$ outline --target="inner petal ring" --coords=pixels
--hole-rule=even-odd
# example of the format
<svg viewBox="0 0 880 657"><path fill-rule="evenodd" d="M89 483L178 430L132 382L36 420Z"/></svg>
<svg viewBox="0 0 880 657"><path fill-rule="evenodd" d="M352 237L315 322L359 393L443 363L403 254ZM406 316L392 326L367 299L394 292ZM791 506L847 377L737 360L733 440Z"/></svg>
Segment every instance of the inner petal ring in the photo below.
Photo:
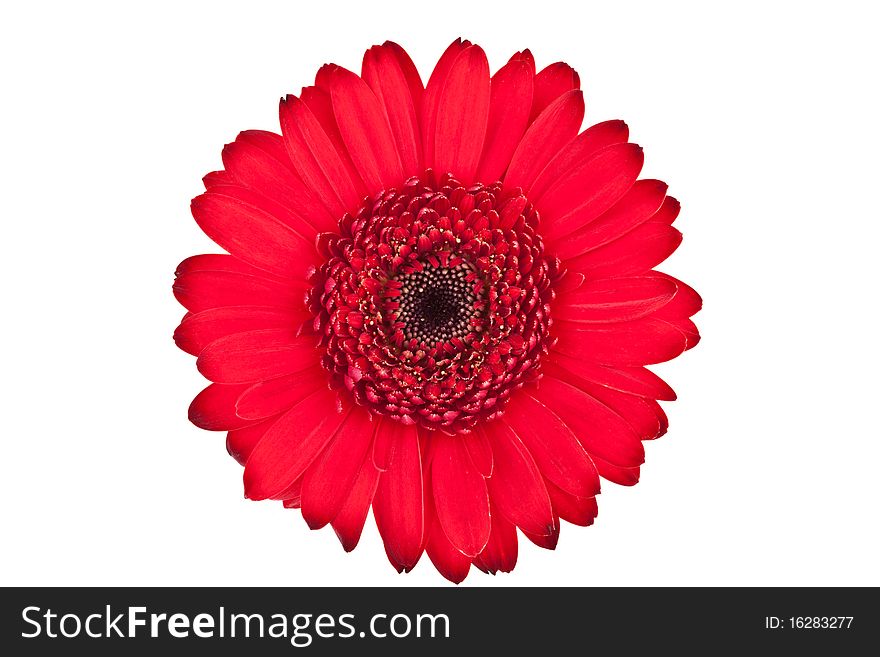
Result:
<svg viewBox="0 0 880 657"><path fill-rule="evenodd" d="M555 281L563 275L556 260L545 258L537 212L518 189L506 191L501 184L464 186L448 174L438 178L430 171L396 189L383 190L367 200L357 213L341 218L338 234L323 234L318 244L327 261L315 274L308 303L325 353L321 359L334 387L347 389L357 403L394 420L452 434L471 431L478 421L496 417L516 389L540 376L540 361L549 348L550 305Z"/></svg>

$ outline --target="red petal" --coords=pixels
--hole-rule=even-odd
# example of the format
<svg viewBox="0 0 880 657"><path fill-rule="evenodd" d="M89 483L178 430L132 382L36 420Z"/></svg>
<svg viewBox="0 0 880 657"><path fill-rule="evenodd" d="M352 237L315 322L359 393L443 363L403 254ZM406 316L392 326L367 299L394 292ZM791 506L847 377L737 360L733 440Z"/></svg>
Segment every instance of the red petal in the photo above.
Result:
<svg viewBox="0 0 880 657"><path fill-rule="evenodd" d="M301 100L293 96L288 96L280 104L280 118L282 131L287 149L294 166L307 187L313 190L316 196L324 202L332 216L341 218L346 211L355 211L360 204L361 198L356 182L352 179L345 161L310 108Z"/></svg>
<svg viewBox="0 0 880 657"><path fill-rule="evenodd" d="M659 403L653 400L645 400L646 402L657 417L661 425L657 437L663 436L667 432L669 425L669 421L665 412Z"/></svg>
<svg viewBox="0 0 880 657"><path fill-rule="evenodd" d="M576 90L565 93L548 106L528 129L512 157L509 169L505 177L505 185L509 190L519 186L527 193L536 179L545 167L558 153L568 143L578 134L584 115L584 104L582 92Z"/></svg>
<svg viewBox="0 0 880 657"><path fill-rule="evenodd" d="M593 277L621 276L644 273L662 262L672 254L682 241L682 235L678 230L664 223L652 221L648 221L618 239L603 246L567 261L567 265L576 271L587 272Z"/></svg>
<svg viewBox="0 0 880 657"><path fill-rule="evenodd" d="M533 93L534 69L532 64L518 56L514 57L492 77L490 86L491 92L487 128L485 142L476 176L477 180L486 183L491 183L502 178L521 139L528 125Z"/></svg>
<svg viewBox="0 0 880 657"><path fill-rule="evenodd" d="M399 185L404 179L401 163L386 113L375 95L364 80L352 72L340 67L334 67L329 78L329 89L335 117L344 142L355 166L368 189L376 191Z"/></svg>
<svg viewBox="0 0 880 657"><path fill-rule="evenodd" d="M273 425L278 417L273 417L266 420L244 428L232 431L227 434L226 446L228 452L239 464L244 465L255 447L269 428Z"/></svg>
<svg viewBox="0 0 880 657"><path fill-rule="evenodd" d="M381 46L394 54L397 59L403 73L413 101L416 112L416 116L420 120L422 113L423 98L425 91L420 75L414 63L404 49L396 43L391 41L387 41Z"/></svg>
<svg viewBox="0 0 880 657"><path fill-rule="evenodd" d="M572 431L551 411L544 405L528 395L520 395L507 406L503 421L507 423L530 452L543 476L573 495L589 497L599 494L600 486L599 477L589 456Z"/></svg>
<svg viewBox="0 0 880 657"><path fill-rule="evenodd" d="M197 271L225 271L260 277L287 286L288 278L276 276L270 273L252 266L228 254L202 254L189 257L184 260L177 266L175 273L177 277Z"/></svg>
<svg viewBox="0 0 880 657"><path fill-rule="evenodd" d="M489 539L484 549L473 561L474 565L484 571L493 575L498 572L511 572L516 564L518 554L518 545L515 525L505 518L498 510L493 501L490 508L491 516L491 529Z"/></svg>
<svg viewBox="0 0 880 657"><path fill-rule="evenodd" d="M383 428L381 416L378 420L380 424L375 433L371 457L372 462L377 470L382 471L386 471L390 463L392 450L395 442L398 438L398 435L402 430L397 423L389 420Z"/></svg>
<svg viewBox="0 0 880 657"><path fill-rule="evenodd" d="M643 152L639 146L627 143L613 145L603 149L578 166L571 169L567 175L559 179L535 203L541 214L547 240L552 242L577 230L595 219L615 204L630 189L637 178L643 163Z"/></svg>
<svg viewBox="0 0 880 657"><path fill-rule="evenodd" d="M609 243L649 220L655 215L663 202L667 188L664 182L653 180L637 180L620 200L600 216L556 243L554 247L557 256L563 259L571 258Z"/></svg>
<svg viewBox="0 0 880 657"><path fill-rule="evenodd" d="M216 185L224 185L233 184L236 182L234 178L225 171L221 171L208 172L202 179L203 184L206 190L207 190Z"/></svg>
<svg viewBox="0 0 880 657"><path fill-rule="evenodd" d="M550 359L561 368L582 379L622 392L647 398L667 400L671 401L676 399L675 393L660 377L643 367L609 367L597 364L584 359L573 358L551 350ZM562 373L557 373L557 377L568 380Z"/></svg>
<svg viewBox="0 0 880 657"><path fill-rule="evenodd" d="M312 226L285 205L253 189L244 186L236 180L233 184L212 186L209 192L223 197L228 197L238 202L261 211L286 226L292 231L305 243L309 245L308 253L315 257L314 243L316 232ZM281 280L286 280L286 276L280 276Z"/></svg>
<svg viewBox="0 0 880 657"><path fill-rule="evenodd" d="M612 410L591 395L569 384L548 375L541 379L538 389L533 396L540 401L561 419L577 437L588 453L620 466L632 467L644 463L644 448L639 438L627 422Z"/></svg>
<svg viewBox="0 0 880 657"><path fill-rule="evenodd" d="M425 533L422 470L422 462L417 427L392 422L383 424L382 431L390 431L393 425L397 437L393 444L387 470L381 474L373 505L375 520L390 560L407 570L415 566L421 554L423 537Z"/></svg>
<svg viewBox="0 0 880 657"><path fill-rule="evenodd" d="M677 291L677 286L672 281L659 277L646 276L642 277L627 277L589 280L574 292L562 295L553 310L554 319L574 321L581 323L604 323L629 321L647 316L662 308L671 301Z"/></svg>
<svg viewBox="0 0 880 657"><path fill-rule="evenodd" d="M439 98L434 136L434 160L427 163L438 174L450 173L465 184L474 182L485 138L489 112L490 90L489 66L484 51L478 46L471 46L462 52L454 62L447 76Z"/></svg>
<svg viewBox="0 0 880 657"><path fill-rule="evenodd" d="M316 363L318 357L313 336L296 338L291 329L268 329L234 334L219 339L211 343L200 353L197 363L198 370L209 380L220 383L240 383L255 382L304 370Z"/></svg>
<svg viewBox="0 0 880 657"><path fill-rule="evenodd" d="M470 569L471 559L455 548L445 535L439 521L435 518L432 524L425 550L432 562L443 577L457 584L465 579Z"/></svg>
<svg viewBox="0 0 880 657"><path fill-rule="evenodd" d="M322 527L330 522L339 514L355 483L367 456L372 441L374 425L368 412L362 406L354 406L331 443L323 453L306 472L303 485L302 498L303 517L313 530Z"/></svg>
<svg viewBox="0 0 880 657"><path fill-rule="evenodd" d="M533 73L535 73L536 69L534 57L529 49L525 49L519 53L519 58L528 63Z"/></svg>
<svg viewBox="0 0 880 657"><path fill-rule="evenodd" d="M640 475L640 467L621 467L611 464L594 456L593 460L601 477L614 483L625 486L632 486L638 483Z"/></svg>
<svg viewBox="0 0 880 657"><path fill-rule="evenodd" d="M273 132L261 130L247 130L240 133L237 139L244 141L265 152L279 162L284 164L291 171L295 171L289 158L282 136Z"/></svg>
<svg viewBox="0 0 880 657"><path fill-rule="evenodd" d="M660 209L652 218L652 220L670 225L673 223L679 214L681 207L679 201L672 197L667 197Z"/></svg>
<svg viewBox="0 0 880 657"><path fill-rule="evenodd" d="M584 358L601 364L612 365L638 366L667 361L681 354L688 347L688 339L686 334L668 321L651 317L633 321L616 324L577 324L573 322L560 322L557 326L558 342L553 346L556 351L575 358Z"/></svg>
<svg viewBox="0 0 880 657"><path fill-rule="evenodd" d="M203 429L218 431L228 431L242 428L254 424L255 420L248 420L237 416L235 412L235 402L247 386L243 385L233 385L211 384L199 393L192 402L189 408L189 420L197 426Z"/></svg>
<svg viewBox="0 0 880 657"><path fill-rule="evenodd" d="M627 421L633 428L642 440L653 440L661 437L667 433L669 425L667 416L657 401L633 396L608 389L594 387L590 389L598 399L611 408Z"/></svg>
<svg viewBox="0 0 880 657"><path fill-rule="evenodd" d="M313 365L302 371L248 385L243 394L237 399L236 412L241 418L258 419L273 416L285 411L296 403L320 389L328 387L328 373L319 365Z"/></svg>
<svg viewBox="0 0 880 657"><path fill-rule="evenodd" d="M314 85L302 88L301 99L315 117L332 143L347 172L349 177L357 192L359 198L363 198L368 192L350 156L340 132L334 112L328 85L320 89ZM321 68L318 73L332 71L337 66L328 64ZM333 232L338 230L334 227Z"/></svg>
<svg viewBox="0 0 880 657"><path fill-rule="evenodd" d="M316 232L337 230L337 222L322 203L315 197L298 176L285 150L282 137L273 133L258 131L245 131L240 134L234 143L227 145L223 150L223 161L228 172L237 182L289 208L299 221L294 227L303 234L313 238ZM275 142L274 147L269 146L267 142Z"/></svg>
<svg viewBox="0 0 880 657"><path fill-rule="evenodd" d="M173 336L176 344L184 351L196 356L211 342L231 334L255 330L287 327L294 326L307 320L308 316L305 312L298 314L282 308L238 306L214 308L188 315L176 329Z"/></svg>
<svg viewBox="0 0 880 657"><path fill-rule="evenodd" d="M564 275L556 283L554 287L557 293L560 294L576 291L585 282L586 278L583 274L577 272L565 271Z"/></svg>
<svg viewBox="0 0 880 657"><path fill-rule="evenodd" d="M313 244L292 230L287 223L257 207L227 195L210 191L192 200L192 213L197 223L212 240L238 258L254 266L284 277L304 278L309 265L314 263L317 257ZM229 188L214 187L213 190Z"/></svg>
<svg viewBox="0 0 880 657"><path fill-rule="evenodd" d="M544 109L566 92L580 88L580 77L573 68L561 61L548 66L540 71L535 78L535 91L531 115L531 120L535 119Z"/></svg>
<svg viewBox="0 0 880 657"><path fill-rule="evenodd" d="M673 319L667 320L670 324L674 326L684 334L686 341L686 345L685 350L689 350L698 344L701 339L697 328L693 321L684 318L680 319Z"/></svg>
<svg viewBox="0 0 880 657"><path fill-rule="evenodd" d="M281 494L280 493L279 498L282 499L284 508L300 508L301 504L301 496L303 480L301 476L299 479Z"/></svg>
<svg viewBox="0 0 880 657"><path fill-rule="evenodd" d="M488 495L484 478L473 465L467 449L458 436L446 436L438 435L432 439L434 450L431 468L434 505L438 520L451 543L466 556L475 557L484 547L488 539L490 528Z"/></svg>
<svg viewBox="0 0 880 657"><path fill-rule="evenodd" d="M363 59L362 76L377 97L388 119L403 169L404 178L422 173L424 169L422 157L421 134L419 124L419 115L413 93L417 93L420 99L422 92L421 81L415 68L405 51L395 44L389 42L381 46L375 46L366 52Z"/></svg>
<svg viewBox="0 0 880 657"><path fill-rule="evenodd" d="M308 285L305 281L290 281L283 284L263 277L231 271L189 271L178 275L172 289L175 296L182 305L193 313L215 308L234 306L257 306L272 307L293 314L300 310L304 311L304 295Z"/></svg>
<svg viewBox="0 0 880 657"><path fill-rule="evenodd" d="M660 272L653 271L650 275L661 277L674 283L677 287L677 292L671 302L665 306L655 314L656 317L673 320L690 317L700 311L702 307L702 300L699 294L692 288L676 278Z"/></svg>
<svg viewBox="0 0 880 657"><path fill-rule="evenodd" d="M524 531L529 531L536 534L550 534L554 527L551 504L539 470L528 450L507 425L500 422L494 422L484 427L492 446L495 469L492 477L487 480L490 496L500 512Z"/></svg>
<svg viewBox="0 0 880 657"><path fill-rule="evenodd" d="M346 413L336 409L336 391L322 389L303 400L280 417L265 434L247 460L244 475L245 494L249 499L260 500L277 496L300 477L332 438L346 417Z"/></svg>
<svg viewBox="0 0 880 657"><path fill-rule="evenodd" d="M535 545L544 549L551 550L555 550L558 543L560 531L560 526L558 516L554 511L553 521L554 523L554 529L548 534L534 534L529 532L523 531L524 536Z"/></svg>
<svg viewBox="0 0 880 657"><path fill-rule="evenodd" d="M465 444L472 461L479 472L485 477L490 477L493 470L493 459L490 442L483 432L474 432L469 434L462 434L457 437Z"/></svg>
<svg viewBox="0 0 880 657"><path fill-rule="evenodd" d="M435 159L434 145L440 97L453 64L459 55L467 48L471 46L470 41L463 41L459 38L450 45L439 59L428 81L423 98L421 129L423 141L423 155L426 166L431 166Z"/></svg>
<svg viewBox="0 0 880 657"><path fill-rule="evenodd" d="M629 131L625 122L618 120L611 120L592 126L581 133L563 148L559 152L549 163L536 179L529 192L531 199L539 199L552 185L580 163L589 159L592 155L610 145L627 142Z"/></svg>
<svg viewBox="0 0 880 657"><path fill-rule="evenodd" d="M349 552L354 549L359 541L377 486L380 472L374 468L369 458L365 459L362 464L357 478L348 496L339 513L331 523L345 551Z"/></svg>
<svg viewBox="0 0 880 657"><path fill-rule="evenodd" d="M553 363L547 363L546 373L550 376L562 380L567 384L580 390L606 407L627 423L641 440L649 440L660 436L665 430L661 417L657 412L659 407L656 402L610 389L579 378L563 370ZM632 463L623 463L628 466L637 465Z"/></svg>
<svg viewBox="0 0 880 657"><path fill-rule="evenodd" d="M587 526L592 525L598 513L598 507L595 497L578 497L570 494L558 488L551 482L547 482L547 488L555 511L562 519L579 526Z"/></svg>

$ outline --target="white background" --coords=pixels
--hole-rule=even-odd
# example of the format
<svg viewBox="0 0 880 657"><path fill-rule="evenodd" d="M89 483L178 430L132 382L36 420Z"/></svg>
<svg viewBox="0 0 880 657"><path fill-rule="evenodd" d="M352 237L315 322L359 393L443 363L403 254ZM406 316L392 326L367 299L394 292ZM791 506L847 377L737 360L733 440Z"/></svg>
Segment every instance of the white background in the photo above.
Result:
<svg viewBox="0 0 880 657"><path fill-rule="evenodd" d="M398 576L387 562L372 519L356 552L344 554L330 528L311 533L297 512L242 499L241 468L224 452L224 435L200 431L185 420L188 403L204 384L191 357L176 349L170 336L183 311L170 294L175 265L189 254L217 251L189 216L189 199L201 191L200 176L221 166L220 149L243 128L277 129L277 100L309 82L326 60L359 70L363 50L390 37L409 50L425 79L445 46L459 34L484 46L494 70L516 49L531 48L541 66L562 59L579 69L587 102L587 123L622 117L646 152L645 176L665 179L684 206L678 224L686 240L663 269L693 284L705 297L705 310L696 318L705 339L697 349L657 369L677 390L668 436L648 446L642 482L630 490L606 483L595 527L564 526L558 549L549 553L521 540L519 564L512 575L471 574L464 585L878 585L878 299L878 127L876 15L868 2L806 3L591 2L408 2L284 2L18 3L5 6L0 20L2 244L2 437L0 579L4 585L96 584L111 585L444 585L425 557L410 575Z"/></svg>

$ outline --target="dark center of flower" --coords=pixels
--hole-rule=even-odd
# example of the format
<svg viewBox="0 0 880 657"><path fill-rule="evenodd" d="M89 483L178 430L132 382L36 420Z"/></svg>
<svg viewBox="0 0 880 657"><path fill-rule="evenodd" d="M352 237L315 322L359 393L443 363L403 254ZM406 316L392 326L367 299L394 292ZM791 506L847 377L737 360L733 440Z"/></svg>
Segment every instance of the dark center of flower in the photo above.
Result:
<svg viewBox="0 0 880 657"><path fill-rule="evenodd" d="M395 280L400 284L396 319L403 323L402 330L405 339L431 345L457 338L465 338L470 331L471 319L480 313L473 305L482 286L471 266L463 261L453 267L434 267L429 263L423 270L401 275Z"/></svg>
<svg viewBox="0 0 880 657"><path fill-rule="evenodd" d="M374 413L402 423L453 434L471 431L477 423L500 415L510 395L527 382L539 379L541 360L550 347L550 308L554 283L562 274L557 260L545 258L537 212L519 190L506 191L500 183L466 187L447 174L438 179L431 171L407 181L400 189L386 189L367 199L358 213L341 218L338 234L321 234L317 245L327 260L314 274L308 300L324 352L322 363L334 387L348 391L355 401Z"/></svg>

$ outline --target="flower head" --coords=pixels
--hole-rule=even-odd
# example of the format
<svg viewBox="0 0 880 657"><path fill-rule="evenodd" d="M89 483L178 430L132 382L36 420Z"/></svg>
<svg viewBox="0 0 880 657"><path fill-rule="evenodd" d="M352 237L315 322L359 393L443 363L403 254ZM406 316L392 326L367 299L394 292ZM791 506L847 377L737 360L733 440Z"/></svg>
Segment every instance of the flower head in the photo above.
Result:
<svg viewBox="0 0 880 657"><path fill-rule="evenodd" d="M517 528L534 543L552 549L558 539L560 519L586 526L596 517L600 477L628 486L636 482L644 456L642 441L663 435L668 422L657 400L674 400L672 389L643 366L673 358L700 340L692 320L702 301L686 284L652 269L676 249L682 236L671 226L680 208L659 180L637 180L644 156L620 120L601 123L580 132L585 107L576 72L559 62L536 73L532 55L524 50L491 76L483 50L459 39L445 51L425 87L407 54L393 42L366 51L361 76L333 64L320 68L315 84L281 101L281 134L247 130L222 151L225 169L205 176L206 192L193 200L193 214L201 229L230 254L195 256L180 264L173 291L188 312L174 335L179 347L196 356L199 370L212 382L191 404L190 419L203 428L228 431L227 448L244 466L245 493L251 499L276 499L299 509L313 529L332 523L346 550L354 549L371 506L391 563L400 571L412 569L425 550L444 577L461 582L472 564L489 573L512 570L517 556Z"/></svg>

